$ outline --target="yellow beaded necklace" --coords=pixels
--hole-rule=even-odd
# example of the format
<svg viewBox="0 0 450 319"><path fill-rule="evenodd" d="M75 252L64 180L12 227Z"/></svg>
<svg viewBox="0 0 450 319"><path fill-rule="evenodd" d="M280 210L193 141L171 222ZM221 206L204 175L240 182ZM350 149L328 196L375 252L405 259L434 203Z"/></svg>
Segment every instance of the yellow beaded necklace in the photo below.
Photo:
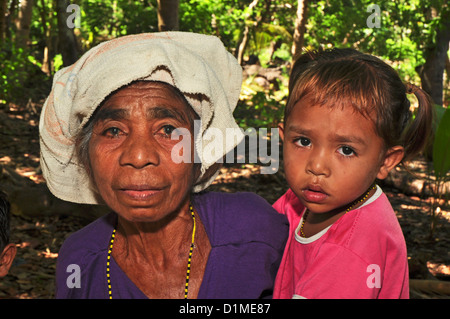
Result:
<svg viewBox="0 0 450 319"><path fill-rule="evenodd" d="M189 253L187 269L186 274L186 279L184 291L184 298L187 299L188 295L188 290L190 274L191 262L192 258L193 250L195 246L194 244L196 228L196 223L193 206L190 203L189 207L190 211L193 221L193 227L192 238ZM109 299L112 299L112 289L111 285L110 266L110 262L115 236L116 230L114 227L111 237L107 258L106 271L108 291Z"/></svg>
<svg viewBox="0 0 450 319"><path fill-rule="evenodd" d="M366 193L356 200L345 210L345 214L349 212L354 207L358 204L364 202L368 197L371 191L376 188L376 184L374 183L367 191ZM307 209L304 214L303 220L300 229L300 233L301 237L307 238L306 237L303 230L309 211Z"/></svg>

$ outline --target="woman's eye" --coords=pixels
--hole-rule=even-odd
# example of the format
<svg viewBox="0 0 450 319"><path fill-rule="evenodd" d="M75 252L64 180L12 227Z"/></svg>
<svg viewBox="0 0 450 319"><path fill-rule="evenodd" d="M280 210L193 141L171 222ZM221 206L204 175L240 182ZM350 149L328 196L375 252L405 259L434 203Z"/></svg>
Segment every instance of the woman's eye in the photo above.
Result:
<svg viewBox="0 0 450 319"><path fill-rule="evenodd" d="M174 127L170 125L166 125L165 127L164 125L164 129L163 127L165 133L169 135L175 130L175 127Z"/></svg>
<svg viewBox="0 0 450 319"><path fill-rule="evenodd" d="M311 145L311 141L307 138L303 137L299 137L301 138L297 139L296 143L301 146L303 147L307 147Z"/></svg>
<svg viewBox="0 0 450 319"><path fill-rule="evenodd" d="M173 134L176 129L174 126L170 125L164 125L161 129L162 133L167 136L169 137Z"/></svg>
<svg viewBox="0 0 450 319"><path fill-rule="evenodd" d="M118 137L121 133L122 132L119 128L115 127L111 127L107 129L103 132L103 135L111 137Z"/></svg>
<svg viewBox="0 0 450 319"><path fill-rule="evenodd" d="M353 149L347 146L343 146L339 148L338 151L341 155L348 156L356 155L356 154Z"/></svg>

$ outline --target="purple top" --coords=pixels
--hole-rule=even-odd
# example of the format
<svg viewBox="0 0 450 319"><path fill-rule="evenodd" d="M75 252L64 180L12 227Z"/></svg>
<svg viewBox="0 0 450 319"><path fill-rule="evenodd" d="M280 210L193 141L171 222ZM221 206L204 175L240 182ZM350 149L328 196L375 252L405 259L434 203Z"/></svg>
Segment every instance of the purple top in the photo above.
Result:
<svg viewBox="0 0 450 319"><path fill-rule="evenodd" d="M204 226L211 245L211 250L198 296L199 299L239 299L246 298L251 299L271 297L275 277L280 263L288 233L288 224L284 215L279 214L262 198L255 194L246 192L234 193L205 192L194 196L193 204ZM61 247L57 263L56 276L56 298L108 298L106 271L107 253L111 234L118 217L112 212L98 219L70 236ZM111 257L110 271L112 286L113 298L138 299L148 298L126 275ZM77 279L77 273L82 274ZM80 267L69 266L74 264Z"/></svg>

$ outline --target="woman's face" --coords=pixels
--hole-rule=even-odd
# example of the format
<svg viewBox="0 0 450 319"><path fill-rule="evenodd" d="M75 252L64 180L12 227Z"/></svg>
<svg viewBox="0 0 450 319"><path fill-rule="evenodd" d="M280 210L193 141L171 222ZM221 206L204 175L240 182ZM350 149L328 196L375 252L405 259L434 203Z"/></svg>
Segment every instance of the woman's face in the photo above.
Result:
<svg viewBox="0 0 450 319"><path fill-rule="evenodd" d="M92 136L89 145L89 156L92 175L101 196L108 206L123 218L133 222L150 222L159 220L188 204L190 190L195 180L194 160L178 163L172 160L172 148L181 140L172 138L179 128L184 128L190 131L191 150L193 144L192 123L193 111L170 85L157 82L137 82L118 91L106 100L95 116Z"/></svg>

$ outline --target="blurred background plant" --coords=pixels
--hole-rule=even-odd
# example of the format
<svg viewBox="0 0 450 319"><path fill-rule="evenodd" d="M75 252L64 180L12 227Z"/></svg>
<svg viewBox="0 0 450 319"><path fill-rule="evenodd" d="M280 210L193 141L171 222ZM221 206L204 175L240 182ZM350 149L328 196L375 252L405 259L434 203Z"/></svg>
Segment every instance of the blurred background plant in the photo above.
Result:
<svg viewBox="0 0 450 319"><path fill-rule="evenodd" d="M436 105L437 114L435 134L432 144L432 156L431 169L433 178L432 183L434 184L433 191L434 194L433 199L430 204L430 237L433 238L439 214L442 206L448 204L450 191L448 188L448 183L450 180L450 111L440 106Z"/></svg>

